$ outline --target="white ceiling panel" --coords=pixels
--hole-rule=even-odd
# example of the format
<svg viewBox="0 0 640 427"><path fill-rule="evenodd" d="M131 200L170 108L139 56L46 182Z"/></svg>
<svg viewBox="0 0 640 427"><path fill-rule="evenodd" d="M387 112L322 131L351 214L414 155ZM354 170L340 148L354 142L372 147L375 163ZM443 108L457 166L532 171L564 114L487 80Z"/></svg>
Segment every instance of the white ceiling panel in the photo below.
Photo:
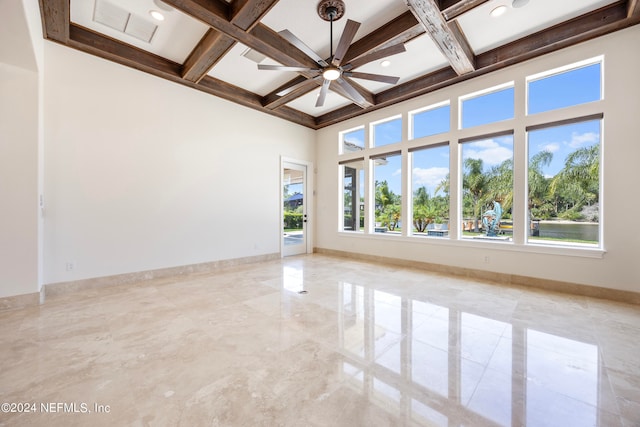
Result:
<svg viewBox="0 0 640 427"><path fill-rule="evenodd" d="M269 93L276 88L297 76L297 73L276 71L259 71L257 63L242 55L248 48L238 42L216 65L207 75L214 77L263 96ZM268 58L260 62L262 64L277 64L276 62Z"/></svg>
<svg viewBox="0 0 640 427"><path fill-rule="evenodd" d="M318 116L324 114L341 107L351 104L351 101L334 92L328 91L323 107L315 107L320 90L320 86L318 88L295 100L287 104L288 106L313 116Z"/></svg>
<svg viewBox="0 0 640 427"><path fill-rule="evenodd" d="M405 44L406 52L385 58L391 63L386 68L382 64L384 60L375 61L358 68L356 71L368 73L388 75L401 77L398 84L404 83L417 77L442 68L448 66L448 62L439 49L428 35L425 34ZM357 79L356 81L366 88L376 93L390 88L392 85L383 83Z"/></svg>
<svg viewBox="0 0 640 427"><path fill-rule="evenodd" d="M516 8L511 7L511 1L505 0L492 0L478 7L459 17L458 21L473 50L477 54L485 52L504 44L521 38L558 23L615 2L616 0L531 0L524 7ZM490 16L490 11L501 5L506 5L507 9L505 13L497 17Z"/></svg>
<svg viewBox="0 0 640 427"><path fill-rule="evenodd" d="M163 11L151 0L72 0L70 12L71 21L84 27L178 63L183 63L208 29L206 25L176 10ZM116 20L123 10L129 14L131 31L126 33L104 24L93 21L97 2L101 2L98 9L99 15L106 10L110 18ZM158 21L151 17L149 12L153 10L161 11L165 17L164 21ZM157 26L150 36L151 42L142 41L145 37L149 37L150 26Z"/></svg>

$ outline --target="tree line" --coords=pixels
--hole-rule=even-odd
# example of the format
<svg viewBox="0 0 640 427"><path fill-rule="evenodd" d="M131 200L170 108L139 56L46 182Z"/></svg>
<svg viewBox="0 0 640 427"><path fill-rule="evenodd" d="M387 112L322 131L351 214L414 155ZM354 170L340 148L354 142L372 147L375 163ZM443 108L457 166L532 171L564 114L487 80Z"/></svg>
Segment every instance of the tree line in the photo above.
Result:
<svg viewBox="0 0 640 427"><path fill-rule="evenodd" d="M530 219L553 219L598 221L600 159L599 152L599 143L591 146L578 149L572 152L566 157L563 168L553 176L548 176L542 171L553 161L553 153L549 151L538 152L530 158L528 172L528 203ZM462 180L463 188L463 218L473 220L475 230L478 231L482 213L491 208L494 201L499 201L503 209L503 219L511 219L513 202L513 160L509 159L486 170L482 159L468 158L463 161L464 168ZM432 196L423 185L413 192L413 225L418 232L424 232L431 223L445 222L449 217L449 175L435 189ZM397 229L401 216L401 197L393 192L386 181L375 181L375 209L376 221L392 230Z"/></svg>

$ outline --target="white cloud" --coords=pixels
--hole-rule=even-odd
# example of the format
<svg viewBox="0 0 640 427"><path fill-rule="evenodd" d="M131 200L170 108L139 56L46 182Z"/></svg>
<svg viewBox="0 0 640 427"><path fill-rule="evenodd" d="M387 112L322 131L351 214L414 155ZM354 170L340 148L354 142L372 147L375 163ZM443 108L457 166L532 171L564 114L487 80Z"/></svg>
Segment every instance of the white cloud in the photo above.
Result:
<svg viewBox="0 0 640 427"><path fill-rule="evenodd" d="M479 150L469 149L465 150L464 157L467 158L480 159L483 161L483 165L489 167L499 165L506 160L512 159L513 155L512 150L504 147L496 146L498 147L483 150Z"/></svg>
<svg viewBox="0 0 640 427"><path fill-rule="evenodd" d="M541 147L541 151L547 151L553 153L554 153L560 150L560 144L556 143L549 143Z"/></svg>
<svg viewBox="0 0 640 427"><path fill-rule="evenodd" d="M476 141L470 144L474 147L481 148L488 148L486 149L492 148L499 147L499 145L495 140L491 139L485 139L487 140L482 140Z"/></svg>
<svg viewBox="0 0 640 427"><path fill-rule="evenodd" d="M401 169L398 169L392 173L392 176L397 176L401 175Z"/></svg>
<svg viewBox="0 0 640 427"><path fill-rule="evenodd" d="M581 134L574 132L572 135L571 141L569 143L570 148L579 148L591 145L599 141L599 134L594 132L587 132Z"/></svg>
<svg viewBox="0 0 640 427"><path fill-rule="evenodd" d="M434 190L446 177L449 172L449 168L439 167L434 167L430 168L413 168L413 180L414 190L422 186L424 186L429 190L432 195Z"/></svg>
<svg viewBox="0 0 640 427"><path fill-rule="evenodd" d="M487 140L482 140L471 143L464 149L464 159L468 158L479 159L483 160L483 166L490 167L498 165L505 161L513 158L513 149L501 145L494 139L485 139Z"/></svg>

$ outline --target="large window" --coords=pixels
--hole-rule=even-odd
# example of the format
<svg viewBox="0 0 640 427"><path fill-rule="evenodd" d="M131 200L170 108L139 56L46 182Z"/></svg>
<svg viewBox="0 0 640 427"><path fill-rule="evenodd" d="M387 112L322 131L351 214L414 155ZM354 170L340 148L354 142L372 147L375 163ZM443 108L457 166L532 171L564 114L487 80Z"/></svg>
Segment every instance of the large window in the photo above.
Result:
<svg viewBox="0 0 640 427"><path fill-rule="evenodd" d="M511 210L513 202L513 134L501 134L464 142L462 146L462 179L463 237L478 237L482 236L500 238L503 232L500 225L511 219ZM487 232L494 225L495 237Z"/></svg>
<svg viewBox="0 0 640 427"><path fill-rule="evenodd" d="M411 172L412 180L412 212L413 234L421 236L448 237L449 233L448 227L449 223L449 143L412 150L412 168Z"/></svg>
<svg viewBox="0 0 640 427"><path fill-rule="evenodd" d="M450 107L448 103L446 104L433 106L410 113L410 139L416 139L433 135L449 132L450 128Z"/></svg>
<svg viewBox="0 0 640 427"><path fill-rule="evenodd" d="M548 125L530 130L528 134L528 206L531 225L529 232L529 241L539 243L569 243L597 245L599 240L600 150L601 119L597 118L563 125Z"/></svg>
<svg viewBox="0 0 640 427"><path fill-rule="evenodd" d="M589 249L602 248L604 233L601 226L603 186L600 170L604 142L602 130L605 112L603 80L604 57L598 57L531 75L514 75L513 80L468 93L459 93L453 88L451 98L344 131L340 135L342 147L338 161L342 172L342 207L341 230L445 242L451 240L469 242L473 239L484 244L498 243L515 247L529 246L532 251L544 250L556 253L557 248L589 256L598 252Z"/></svg>
<svg viewBox="0 0 640 427"><path fill-rule="evenodd" d="M365 135L364 126L357 127L359 128L346 131L341 133L341 154L362 151L365 147Z"/></svg>
<svg viewBox="0 0 640 427"><path fill-rule="evenodd" d="M478 94L473 94L462 97L460 102L461 108L460 124L463 129L510 119L514 118L514 89L511 84L506 87L499 87L484 91Z"/></svg>
<svg viewBox="0 0 640 427"><path fill-rule="evenodd" d="M396 152L377 156L372 159L374 165L375 199L375 232L386 232L388 231L397 233L401 231L402 203L401 173L401 154Z"/></svg>
<svg viewBox="0 0 640 427"><path fill-rule="evenodd" d="M364 227L364 166L364 159L358 159L358 160L347 162L341 165L343 182L343 212L342 231L363 231Z"/></svg>
<svg viewBox="0 0 640 427"><path fill-rule="evenodd" d="M387 145L399 142L402 140L402 120L399 116L372 124L373 144L376 147Z"/></svg>
<svg viewBox="0 0 640 427"><path fill-rule="evenodd" d="M528 79L528 98L527 109L528 115L600 100L602 92L601 87L601 61L567 70L556 70L546 73L541 76L533 76Z"/></svg>

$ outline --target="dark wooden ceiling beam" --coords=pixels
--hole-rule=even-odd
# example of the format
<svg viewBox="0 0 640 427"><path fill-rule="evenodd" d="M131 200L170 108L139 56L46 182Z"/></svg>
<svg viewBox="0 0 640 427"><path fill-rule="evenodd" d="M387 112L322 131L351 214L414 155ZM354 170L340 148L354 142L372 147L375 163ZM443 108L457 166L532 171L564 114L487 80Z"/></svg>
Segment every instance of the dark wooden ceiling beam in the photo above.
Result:
<svg viewBox="0 0 640 427"><path fill-rule="evenodd" d="M630 0L628 1L627 12L627 17L633 19L640 19L640 0Z"/></svg>
<svg viewBox="0 0 640 427"><path fill-rule="evenodd" d="M316 66L313 61L297 49L290 49L290 44L282 37L261 23L257 24L248 32L235 25L227 19L227 11L219 8L218 3L205 0L164 0L164 2L215 29L229 37L267 56L284 65L291 66Z"/></svg>
<svg viewBox="0 0 640 427"><path fill-rule="evenodd" d="M181 65L141 49L121 42L72 23L69 28L69 37L68 46L118 63L174 81L181 81L180 71Z"/></svg>
<svg viewBox="0 0 640 427"><path fill-rule="evenodd" d="M625 2L618 2L569 20L479 55L476 60L478 68L486 71L492 71L579 43L592 39L619 29L626 24L627 11Z"/></svg>
<svg viewBox="0 0 640 427"><path fill-rule="evenodd" d="M113 39L104 36L71 23L68 46L153 75L202 91L247 107L261 111L311 128L315 128L315 119L311 116L289 108L282 108L275 111L263 108L260 96L251 92L206 75L198 84L181 79L181 65L161 57Z"/></svg>
<svg viewBox="0 0 640 427"><path fill-rule="evenodd" d="M318 87L318 84L314 81L303 76L299 76L294 79L286 83L263 97L262 101L263 107L272 109L280 107L304 95ZM295 85L300 85L294 91L282 96L278 95L278 93Z"/></svg>
<svg viewBox="0 0 640 427"><path fill-rule="evenodd" d="M198 82L214 67L235 44L235 40L211 27L191 53L185 62L183 68L183 78L193 82ZM231 15L231 23L246 31L254 27L259 21L279 0L238 0L233 3L230 10L226 12Z"/></svg>
<svg viewBox="0 0 640 427"><path fill-rule="evenodd" d="M447 21L450 21L467 12L489 1L490 0L450 0L446 1L440 1L440 7L442 14Z"/></svg>
<svg viewBox="0 0 640 427"><path fill-rule="evenodd" d="M627 2L622 1L604 7L553 27L528 36L480 55L476 59L478 70L464 75L458 75L450 68L443 69L391 88L376 95L376 104L366 112L386 107L490 72L601 36L638 23L640 19L636 20L627 18ZM359 115L364 113L353 106L347 106L316 118L317 127L322 128Z"/></svg>
<svg viewBox="0 0 640 427"><path fill-rule="evenodd" d="M53 40L65 44L68 42L69 38L70 11L70 0L53 0L47 1L39 0L44 37L50 40Z"/></svg>
<svg viewBox="0 0 640 427"><path fill-rule="evenodd" d="M196 87L198 89L262 112L281 118L306 127L316 129L315 118L312 116L297 110L287 107L280 108L276 110L272 110L262 107L260 96L246 90L209 76L205 76ZM238 102L237 96L238 92L248 102L245 104Z"/></svg>
<svg viewBox="0 0 640 427"><path fill-rule="evenodd" d="M254 27L272 8L279 0L236 0L232 3L231 22L235 25L246 31Z"/></svg>
<svg viewBox="0 0 640 427"><path fill-rule="evenodd" d="M348 63L354 59L374 51L388 46L406 42L420 35L424 34L425 30L410 11L407 11L352 44L349 48L343 60L344 64Z"/></svg>
<svg viewBox="0 0 640 427"><path fill-rule="evenodd" d="M210 71L213 66L221 60L224 56L236 43L233 39L212 28L210 28L206 33L187 58L182 69L182 77L187 80L193 82L198 82Z"/></svg>
<svg viewBox="0 0 640 427"><path fill-rule="evenodd" d="M451 28L442 14L435 0L405 0L405 2L416 18L423 25L427 32L458 74L466 74L474 71L476 67L473 55L469 56L469 52L472 51L466 39L461 32Z"/></svg>

